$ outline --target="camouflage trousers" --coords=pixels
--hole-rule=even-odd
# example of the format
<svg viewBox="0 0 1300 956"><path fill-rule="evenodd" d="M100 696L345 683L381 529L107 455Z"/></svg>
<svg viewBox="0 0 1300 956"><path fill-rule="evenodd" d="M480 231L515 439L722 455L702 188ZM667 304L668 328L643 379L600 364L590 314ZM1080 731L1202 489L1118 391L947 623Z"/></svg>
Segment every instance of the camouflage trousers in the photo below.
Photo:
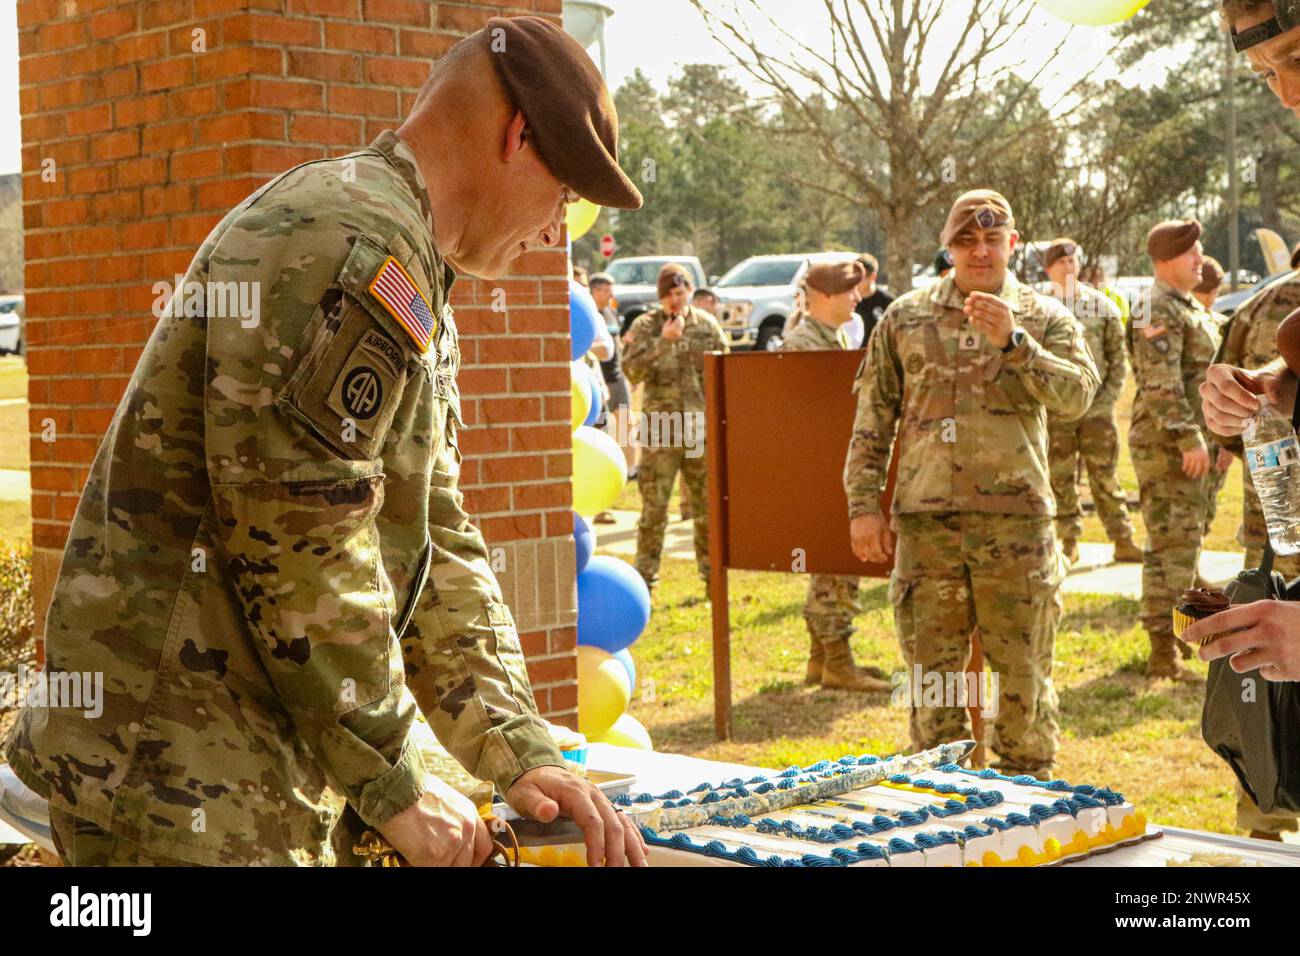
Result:
<svg viewBox="0 0 1300 956"><path fill-rule="evenodd" d="M1214 522L1217 512L1217 503L1218 497L1227 480L1228 471L1218 471L1213 465L1216 453L1211 445L1211 457L1212 467L1206 478L1206 502L1207 506L1205 523L1206 533Z"/></svg>
<svg viewBox="0 0 1300 956"><path fill-rule="evenodd" d="M978 627L986 659L997 681L998 700L982 702L985 715L995 708L992 746L1004 771L1042 775L1051 771L1059 739L1058 698L1052 679L1055 632L1063 608L1059 590L1063 574L1051 517L964 512L935 514L903 514L895 517L896 559L890 585L896 628L909 674L938 675L947 685L949 674L959 675L969 662L971 632ZM910 728L913 747L926 748L972 735L966 709L945 698L938 707L923 696L921 702L911 698Z"/></svg>
<svg viewBox="0 0 1300 956"><path fill-rule="evenodd" d="M860 578L853 576L823 574L811 574L803 615L810 637L826 643L849 639L853 632L853 619L861 610L859 595Z"/></svg>
<svg viewBox="0 0 1300 956"><path fill-rule="evenodd" d="M664 536L667 524L668 506L674 482L679 472L690 491L693 510L694 546L697 568L701 577L707 582L709 577L707 469L705 456L689 457L684 447L642 448L638 474L638 485L642 500L642 511L638 524L636 569L651 588L658 583Z"/></svg>
<svg viewBox="0 0 1300 956"><path fill-rule="evenodd" d="M1139 483L1139 493L1147 537L1143 560L1142 589L1142 621L1151 642L1151 662L1173 662L1178 656L1173 630L1172 609L1180 592L1193 585L1209 510L1209 490L1213 487L1209 478L1190 479L1182 472L1182 454L1176 446L1133 444L1130 449Z"/></svg>
<svg viewBox="0 0 1300 956"><path fill-rule="evenodd" d="M1057 512L1056 529L1061 540L1078 539L1083 530L1082 512L1078 491L1078 466L1081 458L1086 469L1093 502L1108 535L1113 541L1132 540L1133 526L1127 510L1127 499L1119 483L1116 470L1119 452L1118 431L1113 411L1075 421L1049 420L1049 458L1052 490L1056 500Z"/></svg>
<svg viewBox="0 0 1300 956"><path fill-rule="evenodd" d="M157 853L139 844L128 841L90 822L74 816L57 807L51 806L50 811L52 838L59 856L66 867L100 867L193 866L194 864Z"/></svg>
<svg viewBox="0 0 1300 956"><path fill-rule="evenodd" d="M1256 568L1262 562L1265 544L1267 540L1267 528L1261 504L1250 477L1249 470L1243 466L1243 512L1244 542L1246 551L1245 568ZM1283 575L1288 581L1300 575L1300 555L1281 556L1275 554L1274 569Z"/></svg>

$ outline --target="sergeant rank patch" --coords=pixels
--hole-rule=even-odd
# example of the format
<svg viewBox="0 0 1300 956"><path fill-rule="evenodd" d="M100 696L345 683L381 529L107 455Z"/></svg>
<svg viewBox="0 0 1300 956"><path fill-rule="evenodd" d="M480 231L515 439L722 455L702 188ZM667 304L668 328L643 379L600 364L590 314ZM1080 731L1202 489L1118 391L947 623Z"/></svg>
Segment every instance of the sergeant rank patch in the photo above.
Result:
<svg viewBox="0 0 1300 956"><path fill-rule="evenodd" d="M408 274L393 256L388 256L370 284L368 291L402 326L422 354L426 352L435 331L435 321L430 305Z"/></svg>

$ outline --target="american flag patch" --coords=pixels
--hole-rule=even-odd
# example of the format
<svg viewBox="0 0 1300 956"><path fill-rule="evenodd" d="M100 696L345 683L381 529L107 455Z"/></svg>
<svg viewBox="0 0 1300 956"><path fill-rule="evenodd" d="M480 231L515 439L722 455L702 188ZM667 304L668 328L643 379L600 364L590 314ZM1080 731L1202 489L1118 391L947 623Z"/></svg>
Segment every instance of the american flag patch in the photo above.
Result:
<svg viewBox="0 0 1300 956"><path fill-rule="evenodd" d="M426 352L434 333L435 320L428 302L407 273L393 257L389 256L370 284L369 291L398 321L415 343L421 353Z"/></svg>

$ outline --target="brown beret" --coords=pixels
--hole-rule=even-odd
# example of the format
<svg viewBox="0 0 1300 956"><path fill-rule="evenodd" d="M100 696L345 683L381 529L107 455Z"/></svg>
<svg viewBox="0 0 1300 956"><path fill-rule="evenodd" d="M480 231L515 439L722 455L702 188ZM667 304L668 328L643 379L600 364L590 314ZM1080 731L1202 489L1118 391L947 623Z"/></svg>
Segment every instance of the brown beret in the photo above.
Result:
<svg viewBox="0 0 1300 956"><path fill-rule="evenodd" d="M1058 238L1051 243L1043 254L1043 265L1045 269L1050 267L1057 261L1062 258L1079 255L1081 251L1077 243L1067 238Z"/></svg>
<svg viewBox="0 0 1300 956"><path fill-rule="evenodd" d="M681 286L690 288L692 284L690 273L681 264L674 262L669 262L662 267L657 278L657 294L660 299L664 298L672 289Z"/></svg>
<svg viewBox="0 0 1300 956"><path fill-rule="evenodd" d="M1150 230L1147 241L1147 253L1153 261L1166 261L1176 258L1189 250L1202 236L1203 228L1199 221L1194 220L1170 220L1159 223Z"/></svg>
<svg viewBox="0 0 1300 956"><path fill-rule="evenodd" d="M577 41L553 22L532 15L507 18L492 17L480 34L506 93L525 117L541 158L557 178L585 199L602 206L635 209L642 205L641 194L618 165L618 123L615 105L601 75L588 54Z"/></svg>
<svg viewBox="0 0 1300 956"><path fill-rule="evenodd" d="M1223 268L1218 261L1211 257L1206 257L1203 263L1201 271L1201 281L1192 291L1204 293L1216 291L1220 286L1225 275Z"/></svg>
<svg viewBox="0 0 1300 956"><path fill-rule="evenodd" d="M819 263L808 267L804 281L808 287L826 295L838 295L854 288L865 279L867 274L863 265L858 259L844 262Z"/></svg>
<svg viewBox="0 0 1300 956"><path fill-rule="evenodd" d="M991 229L1000 226L1014 227L1014 217L1008 200L997 191L982 189L965 193L954 202L940 238L941 245L948 246L954 237L966 228L974 226L984 229Z"/></svg>

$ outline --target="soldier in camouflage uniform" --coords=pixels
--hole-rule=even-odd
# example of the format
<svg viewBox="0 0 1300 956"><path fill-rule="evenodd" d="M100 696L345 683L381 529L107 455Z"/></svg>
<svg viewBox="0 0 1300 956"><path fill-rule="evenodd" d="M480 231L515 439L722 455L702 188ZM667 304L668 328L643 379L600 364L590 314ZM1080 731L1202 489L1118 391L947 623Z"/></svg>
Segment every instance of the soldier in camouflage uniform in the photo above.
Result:
<svg viewBox="0 0 1300 956"><path fill-rule="evenodd" d="M1260 369L1277 359L1276 331L1282 320L1300 307L1300 270L1270 284L1240 307L1231 318L1225 338L1216 361L1251 370ZM1266 815L1237 783L1237 826L1257 838L1275 838L1278 833L1300 829L1296 814L1275 811ZM1243 525L1246 568L1257 568L1262 561L1267 532L1261 505L1248 468L1243 467ZM1273 568L1290 580L1300 575L1300 555L1275 555ZM1212 434L1215 441L1238 457L1243 453L1241 437L1228 438ZM1290 262L1294 270L1300 265L1300 245Z"/></svg>
<svg viewBox="0 0 1300 956"><path fill-rule="evenodd" d="M1127 377L1123 326L1119 311L1105 295L1077 281L1082 253L1076 243L1066 238L1055 240L1044 253L1043 262L1052 284L1054 296L1065 303L1083 327L1089 349L1102 382L1090 409L1078 420L1062 420L1059 415L1049 414L1049 461L1057 512L1056 529L1067 560L1073 564L1078 558L1078 542L1083 526L1078 491L1078 470L1080 458L1086 466L1094 507L1114 545L1114 561L1139 562L1143 554L1132 541L1133 527L1127 510L1127 500L1116 475L1120 442L1114 409Z"/></svg>
<svg viewBox="0 0 1300 956"><path fill-rule="evenodd" d="M1058 590L1064 570L1057 546L1047 454L1047 413L1078 418L1089 408L1100 383L1081 327L1064 306L1018 282L1006 267L1017 240L1011 208L999 193L980 189L957 199L941 237L955 261L952 276L894 301L874 333L859 381L858 409L844 472L854 551L863 561L886 562L897 547L889 589L900 643L908 666L943 677L962 674L969 657L971 632L977 627L1000 691L992 744L1005 771L1049 775L1058 745L1058 699L1052 680L1054 637L1062 606ZM961 699L926 700L911 700L911 743L919 748L971 735ZM879 511L897 429L900 454L890 522Z"/></svg>
<svg viewBox="0 0 1300 956"><path fill-rule="evenodd" d="M485 542L461 506L457 332L446 299L457 268L487 277L503 274L529 241L558 242L565 203L575 192L606 205L639 206L639 193L616 170L617 122L608 93L583 49L545 19L492 20L437 65L405 125L349 157L307 163L273 179L225 216L203 243L156 325L93 464L67 543L45 628L48 673L102 673L106 696L97 718L68 707L26 708L5 753L21 780L49 800L55 833L72 865L179 862L210 865L309 865L335 862L330 836L346 807L415 864L482 861L491 842L472 802L426 772L410 729L418 707L449 751L474 775L495 784L521 812L551 818L558 810L584 823L591 861L643 860L638 835L589 784L569 774L534 703L514 622L489 565ZM471 216L470 186L506 210L497 221ZM605 164L579 170L541 158L600 152ZM550 114L585 116L585 140ZM519 85L518 76L540 60L556 70ZM260 315L228 310L245 295L260 303ZM488 51L496 35L507 37L509 52Z"/></svg>
<svg viewBox="0 0 1300 956"><path fill-rule="evenodd" d="M674 481L680 471L690 491L693 513L694 547L698 573L707 586L710 572L708 526L707 464L704 454L704 421L703 356L707 351L729 352L728 339L713 315L687 304L692 290L689 274L680 264L669 263L659 272L657 285L661 306L636 318L627 334L623 360L624 374L633 385L645 381L641 418L649 432L639 435L642 449L637 481L642 499L642 511L638 525L636 568L651 589L657 586L669 500Z"/></svg>
<svg viewBox="0 0 1300 956"><path fill-rule="evenodd" d="M1213 306L1218 297L1225 272L1217 260L1207 256L1203 262L1200 282L1192 291L1193 296L1207 312L1218 335L1221 346L1230 324L1229 317L1214 310ZM1207 516L1206 525L1207 530L1213 524L1217 511L1217 499L1226 479L1234 457L1232 452L1225 447L1214 448L1212 443L1210 450L1215 453L1212 457L1214 463L1206 479ZM1184 656L1189 656L1190 648L1180 643L1179 648L1184 652ZM1212 586L1201 579L1198 572L1197 586ZM1206 433L1213 443L1216 438L1207 429Z"/></svg>
<svg viewBox="0 0 1300 956"><path fill-rule="evenodd" d="M1222 25L1230 34L1238 52L1245 51L1255 68L1265 73L1270 87L1284 107L1292 108L1291 93L1300 74L1300 66L1293 55L1300 18L1300 3L1290 0L1262 3L1257 0L1221 0ZM1295 273L1263 290L1234 314L1220 362L1253 371L1271 363L1278 355L1275 342L1276 327L1290 311L1300 305L1300 273ZM1279 831L1297 829L1294 815L1263 814L1238 786L1238 824L1256 836L1280 840ZM1244 519L1248 567L1258 567L1267 534L1260 505L1245 467ZM1277 557L1274 567L1290 577L1299 571L1293 558ZM1210 382L1204 399L1212 414L1219 403L1216 384ZM1236 433L1235 447L1239 449L1241 420L1230 430L1220 420L1219 429ZM1300 269L1300 245L1292 251L1291 269ZM1269 371L1275 374L1280 370L1275 364ZM1240 386L1233 372L1233 385Z"/></svg>
<svg viewBox="0 0 1300 956"><path fill-rule="evenodd" d="M1233 315L1218 360L1226 364L1252 370L1262 368L1280 357L1275 341L1277 328L1285 317L1300 307L1300 270L1272 283L1244 303ZM1261 506L1248 469L1243 467L1243 510L1245 565L1249 568L1258 567L1262 559L1267 533ZM1300 556L1276 555L1273 567L1289 579L1300 575ZM1241 437L1230 438L1212 437L1238 456L1242 453ZM1300 265L1300 255L1294 260Z"/></svg>
<svg viewBox="0 0 1300 956"><path fill-rule="evenodd" d="M810 653L805 683L827 687L866 691L887 691L892 688L878 669L862 669L854 663L849 642L854 630L853 619L860 612L859 577L827 574L811 574L803 614L810 637ZM810 266L805 279L808 311L806 316L783 340L782 349L786 351L849 349L850 343L845 327L855 316L854 308L859 300L858 285L867 276L863 264L857 260L846 263L829 263Z"/></svg>
<svg viewBox="0 0 1300 956"><path fill-rule="evenodd" d="M1216 324L1190 293L1201 281L1202 258L1200 222L1175 220L1156 225L1149 234L1147 246L1156 273L1156 283L1135 302L1126 338L1138 388L1129 437L1147 535L1143 567L1142 619L1152 645L1147 675L1187 681L1203 679L1179 662L1172 627L1172 608L1180 591L1193 585L1208 512L1208 476L1212 466L1197 391L1220 343Z"/></svg>

